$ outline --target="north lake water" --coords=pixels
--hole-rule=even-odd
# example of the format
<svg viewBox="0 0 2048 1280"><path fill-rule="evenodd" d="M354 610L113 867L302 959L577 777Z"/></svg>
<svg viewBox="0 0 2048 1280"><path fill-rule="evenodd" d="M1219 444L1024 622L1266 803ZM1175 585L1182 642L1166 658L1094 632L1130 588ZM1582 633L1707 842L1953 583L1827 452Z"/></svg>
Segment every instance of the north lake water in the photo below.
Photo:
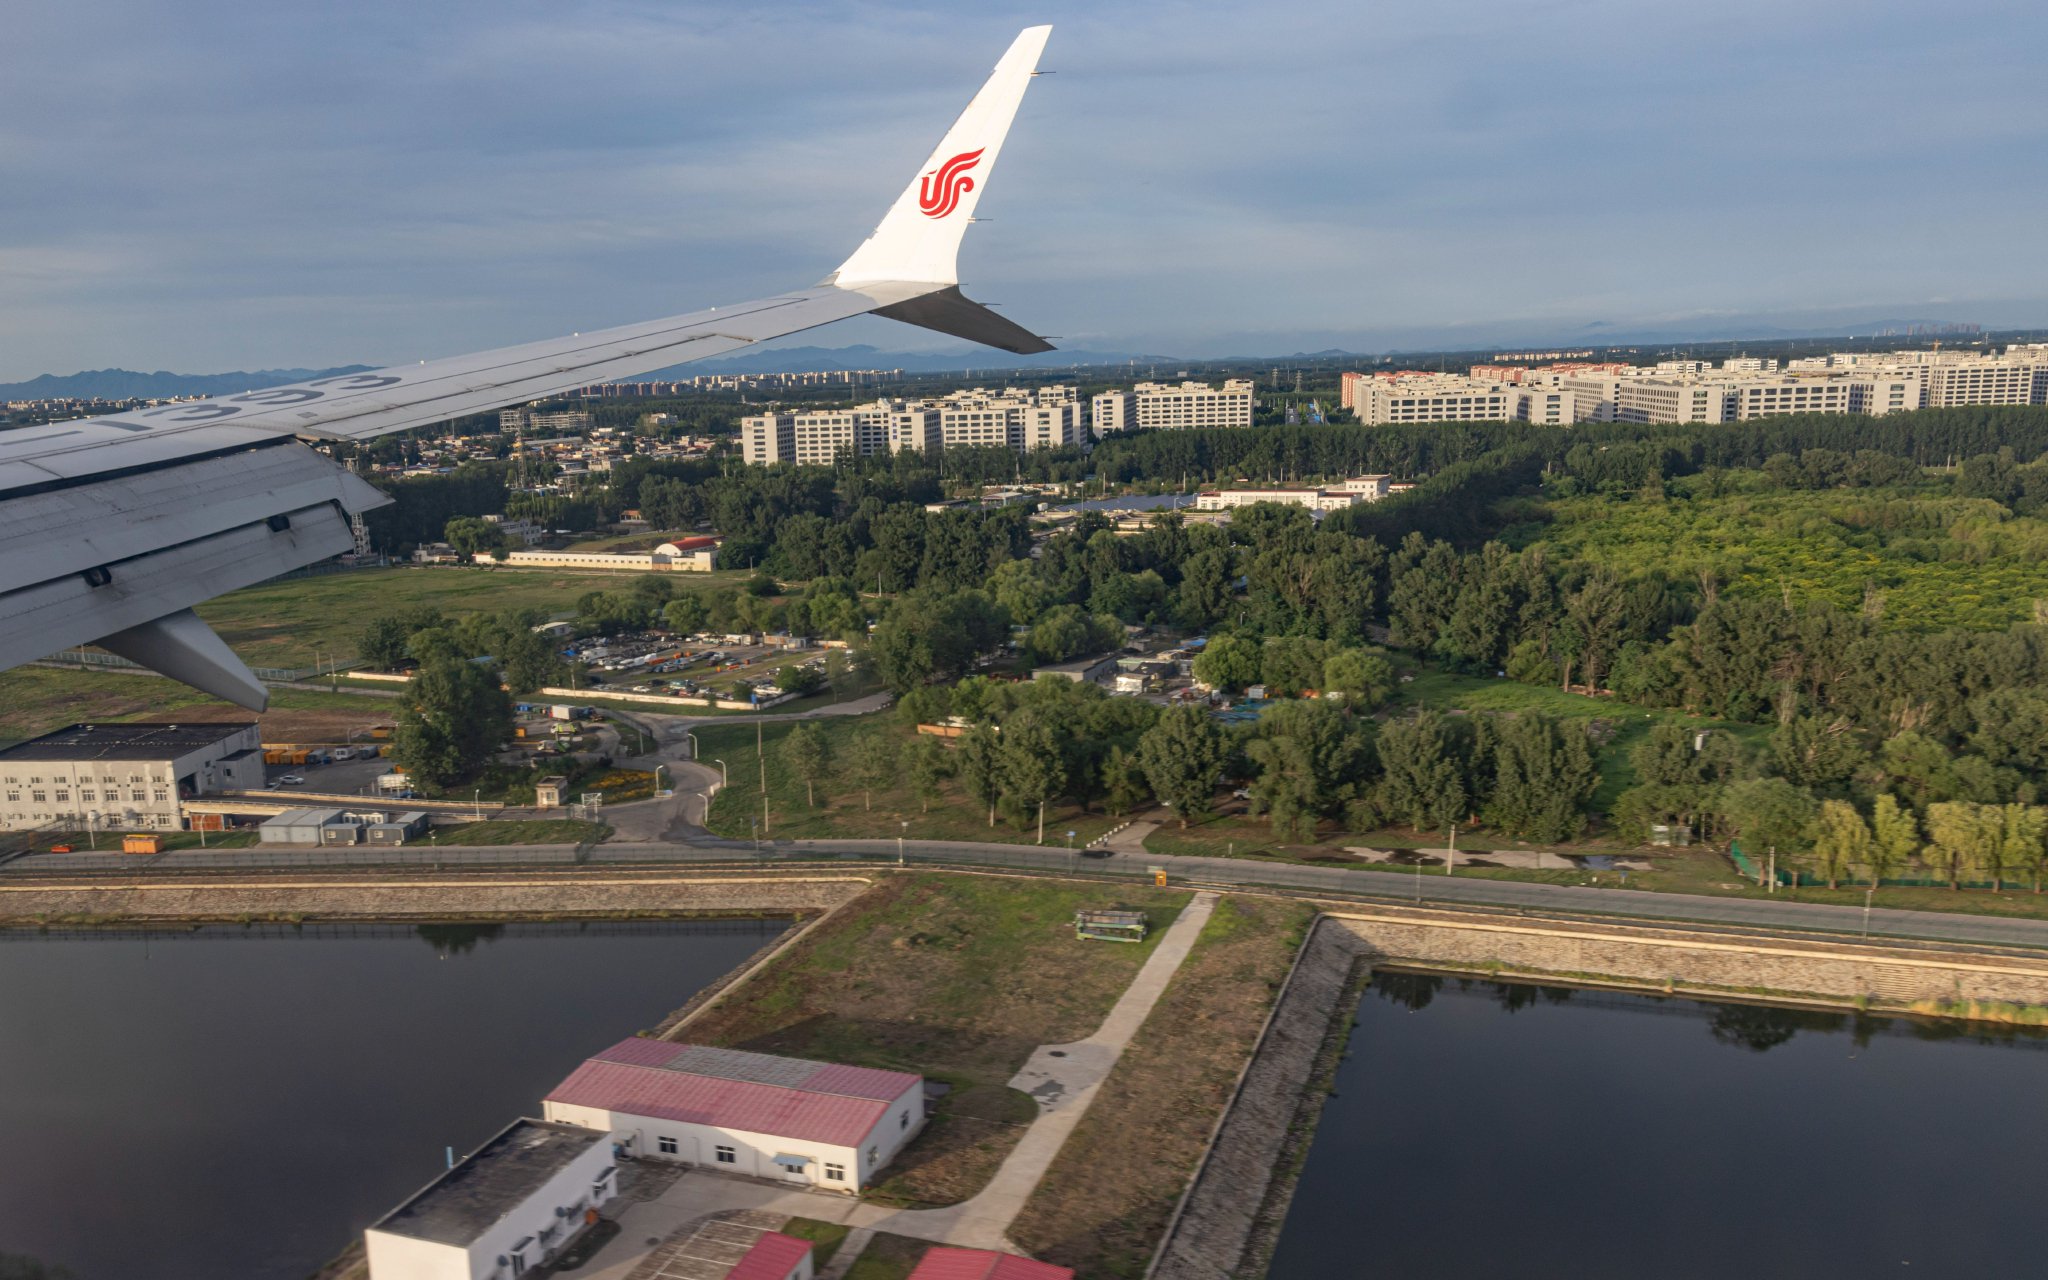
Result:
<svg viewBox="0 0 2048 1280"><path fill-rule="evenodd" d="M2016 1277L2048 1271L2034 1232L2048 1169L2048 1040L1939 1022L1870 1018L1384 972L1368 989L1276 1250L1270 1280L1340 1277L1518 1278L1679 1278Z"/></svg>
<svg viewBox="0 0 2048 1280"><path fill-rule="evenodd" d="M0 932L0 1250L68 1267L82 1280L302 1280L365 1227L443 1170L448 1146L461 1156L518 1116L538 1113L540 1096L590 1053L654 1024L782 931L782 921L248 928L62 936Z"/></svg>

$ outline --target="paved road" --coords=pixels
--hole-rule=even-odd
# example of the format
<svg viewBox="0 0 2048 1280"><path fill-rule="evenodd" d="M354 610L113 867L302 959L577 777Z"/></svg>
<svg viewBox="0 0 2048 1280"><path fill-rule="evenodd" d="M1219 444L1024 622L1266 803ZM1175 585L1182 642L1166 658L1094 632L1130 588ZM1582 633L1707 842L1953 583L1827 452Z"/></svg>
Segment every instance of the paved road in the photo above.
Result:
<svg viewBox="0 0 2048 1280"><path fill-rule="evenodd" d="M1388 872L1153 854L1116 854L1104 859L1022 845L907 840L901 848L907 861L1056 871L1116 878L1144 878L1157 866L1181 883L1275 887L1396 902L1456 903L1782 929L1857 934L1865 927L1862 908L1795 902L1666 893L1622 888L1566 886L1428 874L1417 877ZM464 848L415 846L398 849L241 850L210 853L184 851L143 858L110 853L38 854L0 863L0 883L29 874L75 871L146 873L153 869L507 865L565 865L578 860L571 845ZM719 839L677 822L692 834L685 837L612 842L587 850L585 862L612 865L832 859L891 862L899 852L896 840L764 841L758 852L752 841ZM2048 949L2048 921L1878 908L1867 916L1870 935ZM672 807L691 799L680 791Z"/></svg>

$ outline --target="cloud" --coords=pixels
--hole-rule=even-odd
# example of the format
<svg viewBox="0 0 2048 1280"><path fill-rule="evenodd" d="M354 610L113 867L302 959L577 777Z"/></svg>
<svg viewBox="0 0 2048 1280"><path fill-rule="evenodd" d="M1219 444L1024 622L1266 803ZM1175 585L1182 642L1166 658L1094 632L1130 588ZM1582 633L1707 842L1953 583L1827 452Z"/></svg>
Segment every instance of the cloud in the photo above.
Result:
<svg viewBox="0 0 2048 1280"><path fill-rule="evenodd" d="M1957 0L1935 21L1908 0L1737 1L1679 8L1643 0L1448 0L1428 5L1150 3L725 5L603 0L351 4L26 0L0 50L0 379L112 364L196 370L414 359L737 300L817 279L857 243L1020 25L1054 21L1049 77L1036 82L964 254L970 288L1029 324L1122 347L1207 354L1281 337L1421 334L1511 321L1553 326L1712 312L1765 316L1934 300L1951 319L2048 307L2048 245L2033 224L2048 184L2048 81L2035 68L2048 8L2003 0Z"/></svg>

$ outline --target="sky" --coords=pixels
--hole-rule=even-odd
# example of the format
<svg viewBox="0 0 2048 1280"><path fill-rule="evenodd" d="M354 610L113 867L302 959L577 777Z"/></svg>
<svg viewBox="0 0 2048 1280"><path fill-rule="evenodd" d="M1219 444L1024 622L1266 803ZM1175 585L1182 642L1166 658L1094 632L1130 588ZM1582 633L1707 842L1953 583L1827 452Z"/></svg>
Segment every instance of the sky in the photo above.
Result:
<svg viewBox="0 0 2048 1280"><path fill-rule="evenodd" d="M15 0L0 49L0 381L110 366L190 372L408 362L745 300L816 282L863 238L1021 26L1054 23L1047 53L962 251L966 291L1069 347L1196 356L1562 342L1644 332L1748 333L1921 319L2048 327L2048 74L2048 7L2035 0L1714 0L1468 0L979 4L697 3L692 0L354 0L346 5L285 0ZM958 343L868 318L789 340L926 352Z"/></svg>

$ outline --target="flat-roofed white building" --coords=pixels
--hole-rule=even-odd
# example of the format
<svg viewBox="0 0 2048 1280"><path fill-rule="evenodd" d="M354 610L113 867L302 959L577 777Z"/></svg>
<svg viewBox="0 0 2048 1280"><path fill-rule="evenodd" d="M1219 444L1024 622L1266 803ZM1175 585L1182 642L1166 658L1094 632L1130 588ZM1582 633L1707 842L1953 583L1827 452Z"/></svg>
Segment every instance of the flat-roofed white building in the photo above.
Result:
<svg viewBox="0 0 2048 1280"><path fill-rule="evenodd" d="M1459 375L1412 373L1377 375L1356 385L1354 410L1360 424L1389 425L1412 423L1476 421L1506 421L1515 418L1515 384L1483 382Z"/></svg>
<svg viewBox="0 0 2048 1280"><path fill-rule="evenodd" d="M27 830L54 825L105 830L172 830L182 826L181 801L227 790L261 790L266 777L258 727L254 722L196 723L129 722L113 724L76 724L0 751L0 830Z"/></svg>
<svg viewBox="0 0 2048 1280"><path fill-rule="evenodd" d="M742 420L742 454L749 464L795 463L827 466L840 457L960 447L998 447L1022 451L1078 445L1082 438L1081 406L1073 388L1061 386L1030 389L1007 388L998 393L979 388L924 400L880 400L853 408L753 415Z"/></svg>
<svg viewBox="0 0 2048 1280"><path fill-rule="evenodd" d="M1176 386L1149 382L1137 383L1132 389L1099 393L1092 401L1091 427L1097 436L1137 430L1153 430L1249 427L1253 424L1254 383L1247 379L1230 379L1217 388L1205 382L1185 381Z"/></svg>
<svg viewBox="0 0 2048 1280"><path fill-rule="evenodd" d="M1249 488L1206 491L1197 495L1194 506L1197 511L1223 511L1265 503L1276 503L1301 506L1315 512L1345 509L1374 499L1363 493L1333 489Z"/></svg>
<svg viewBox="0 0 2048 1280"><path fill-rule="evenodd" d="M623 1041L590 1059L547 1095L543 1105L548 1119L607 1132L635 1156L705 1165L715 1169L849 1193L860 1191L925 1125L923 1078L910 1074L816 1062L735 1050L636 1038Z"/></svg>
<svg viewBox="0 0 2048 1280"><path fill-rule="evenodd" d="M460 1161L364 1232L370 1280L507 1280L546 1265L595 1217L593 1212L617 1193L613 1144L608 1134L579 1126L521 1118Z"/></svg>
<svg viewBox="0 0 2048 1280"><path fill-rule="evenodd" d="M1577 421L1576 397L1573 392L1557 386L1531 384L1517 386L1511 393L1514 406L1513 416L1515 420L1540 425L1570 425Z"/></svg>

